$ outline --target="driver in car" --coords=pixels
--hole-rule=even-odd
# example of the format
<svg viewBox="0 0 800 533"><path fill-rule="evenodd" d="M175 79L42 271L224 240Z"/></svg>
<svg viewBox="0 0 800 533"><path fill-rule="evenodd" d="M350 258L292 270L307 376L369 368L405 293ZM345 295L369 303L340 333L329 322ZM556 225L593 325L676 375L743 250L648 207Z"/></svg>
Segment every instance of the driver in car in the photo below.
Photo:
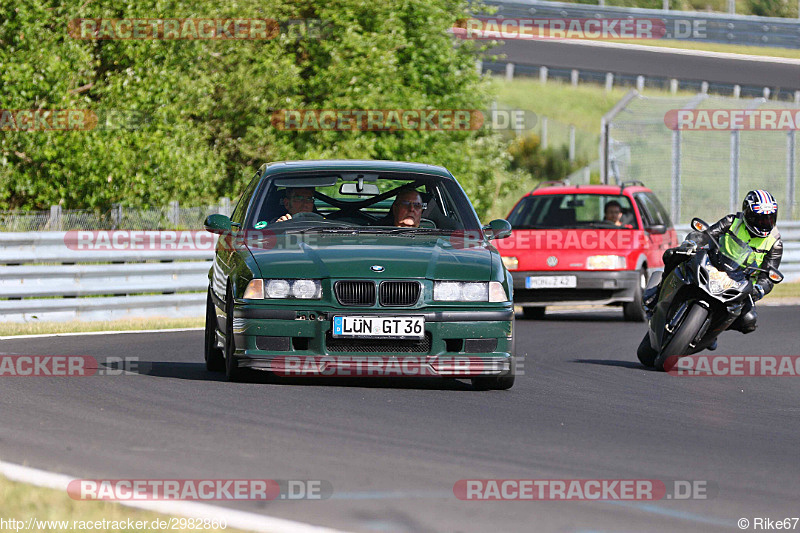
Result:
<svg viewBox="0 0 800 533"><path fill-rule="evenodd" d="M614 200L612 200L605 204L604 209L604 222L607 222L616 226L621 226L622 224L621 220L623 213L622 208L620 203Z"/></svg>
<svg viewBox="0 0 800 533"><path fill-rule="evenodd" d="M292 219L293 215L305 212L313 212L314 204L314 188L287 188L285 195L282 201L287 213L276 219L275 222L280 222Z"/></svg>

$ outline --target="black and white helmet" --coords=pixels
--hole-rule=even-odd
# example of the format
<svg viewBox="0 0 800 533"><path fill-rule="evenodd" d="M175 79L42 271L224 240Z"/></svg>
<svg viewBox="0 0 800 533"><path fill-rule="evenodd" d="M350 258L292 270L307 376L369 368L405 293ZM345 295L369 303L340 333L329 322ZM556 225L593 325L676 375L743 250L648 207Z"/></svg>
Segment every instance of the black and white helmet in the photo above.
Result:
<svg viewBox="0 0 800 533"><path fill-rule="evenodd" d="M742 205L743 219L747 230L754 236L762 238L768 236L776 224L778 209L778 205L775 199L770 193L765 190L752 190L747 193Z"/></svg>

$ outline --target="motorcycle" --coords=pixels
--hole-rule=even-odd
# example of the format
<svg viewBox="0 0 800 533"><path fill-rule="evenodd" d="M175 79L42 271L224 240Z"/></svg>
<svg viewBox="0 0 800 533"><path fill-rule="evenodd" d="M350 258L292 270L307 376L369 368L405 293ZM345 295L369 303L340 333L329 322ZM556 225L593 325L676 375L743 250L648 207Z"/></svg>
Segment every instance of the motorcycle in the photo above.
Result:
<svg viewBox="0 0 800 533"><path fill-rule="evenodd" d="M693 230L705 233L709 238L708 244L693 251L671 250L676 254L686 255L687 259L674 268L664 280L652 316L649 321L649 328L638 348L637 355L643 365L663 371L666 364L671 367L679 357L694 354L712 345L720 333L726 330L740 315L753 290L752 275L757 272L767 273L771 282L778 283L785 277L775 268L764 270L754 264L755 252L748 244L732 235L727 236L724 247L708 232L709 224L696 217L691 224ZM661 281L663 271L656 271L648 282L648 287L652 287Z"/></svg>

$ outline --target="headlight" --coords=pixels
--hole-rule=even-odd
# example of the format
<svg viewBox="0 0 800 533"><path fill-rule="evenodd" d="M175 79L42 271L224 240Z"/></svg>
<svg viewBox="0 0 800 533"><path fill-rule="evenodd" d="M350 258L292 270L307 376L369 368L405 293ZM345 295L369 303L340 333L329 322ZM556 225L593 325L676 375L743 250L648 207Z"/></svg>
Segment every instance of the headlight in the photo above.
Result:
<svg viewBox="0 0 800 533"><path fill-rule="evenodd" d="M502 259L503 263L508 270L517 270L519 261L517 257L509 256L503 256Z"/></svg>
<svg viewBox="0 0 800 533"><path fill-rule="evenodd" d="M470 282L440 281L434 283L434 292L433 299L437 301L459 301L488 302L507 301L507 297L502 286L499 282Z"/></svg>
<svg viewBox="0 0 800 533"><path fill-rule="evenodd" d="M254 279L248 284L243 297L246 299L285 299L289 298L302 299L321 299L321 285L319 280L301 279L297 280L285 279L272 279L266 280Z"/></svg>
<svg viewBox="0 0 800 533"><path fill-rule="evenodd" d="M738 285L738 283L731 278L724 272L719 270L711 265L706 265L709 275L709 288L712 294L718 294L728 289Z"/></svg>
<svg viewBox="0 0 800 533"><path fill-rule="evenodd" d="M625 256L613 255L595 255L587 258L586 267L589 270L616 270L627 269L626 260Z"/></svg>

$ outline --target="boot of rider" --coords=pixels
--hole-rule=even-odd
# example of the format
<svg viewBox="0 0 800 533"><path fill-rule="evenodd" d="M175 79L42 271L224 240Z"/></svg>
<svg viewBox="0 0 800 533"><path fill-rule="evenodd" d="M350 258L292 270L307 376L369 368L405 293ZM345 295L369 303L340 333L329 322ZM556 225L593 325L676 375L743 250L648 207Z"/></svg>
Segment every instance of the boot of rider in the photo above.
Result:
<svg viewBox="0 0 800 533"><path fill-rule="evenodd" d="M659 282L659 284L653 287L647 288L643 293L642 299L644 308L646 312L647 317L649 318L653 315L660 291L661 290L662 282Z"/></svg>

